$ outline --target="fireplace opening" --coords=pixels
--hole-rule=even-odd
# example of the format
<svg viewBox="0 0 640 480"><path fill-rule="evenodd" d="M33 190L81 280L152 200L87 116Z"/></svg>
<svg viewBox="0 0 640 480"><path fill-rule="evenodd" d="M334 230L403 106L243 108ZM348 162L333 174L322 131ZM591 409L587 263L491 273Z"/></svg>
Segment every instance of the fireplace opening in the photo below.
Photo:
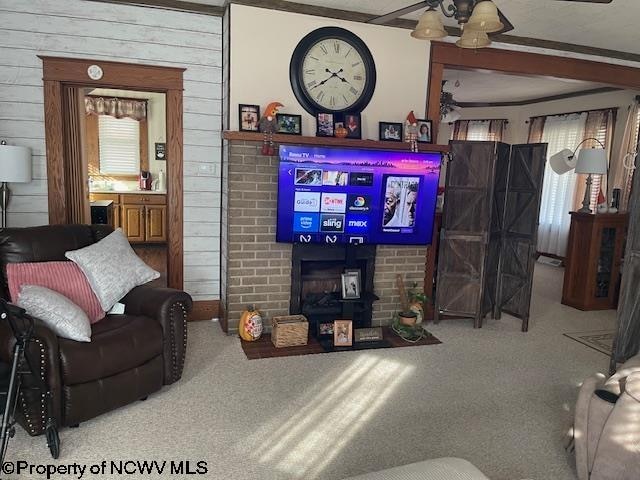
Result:
<svg viewBox="0 0 640 480"><path fill-rule="evenodd" d="M290 309L290 314L304 314L310 322L310 332L317 335L319 324L330 323L338 319L352 319L356 328L371 327L372 305L377 298L373 293L373 283L376 247L368 245L320 245L294 244L292 255L292 275ZM341 276L345 269L356 269L360 271L360 301L346 301L342 299L341 288Z"/></svg>

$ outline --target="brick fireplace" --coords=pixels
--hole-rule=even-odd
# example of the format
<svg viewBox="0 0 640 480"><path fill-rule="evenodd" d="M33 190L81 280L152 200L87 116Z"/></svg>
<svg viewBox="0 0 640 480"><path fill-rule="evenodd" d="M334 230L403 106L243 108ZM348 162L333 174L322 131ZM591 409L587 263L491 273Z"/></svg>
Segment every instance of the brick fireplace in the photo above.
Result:
<svg viewBox="0 0 640 480"><path fill-rule="evenodd" d="M261 136L255 135L257 141L234 139L225 140L224 147L221 264L221 298L229 332L236 332L240 315L247 305L255 304L262 312L268 326L273 316L289 314L292 300L292 244L276 243L276 217L278 157L260 156ZM397 273L403 274L407 286L417 283L419 289L423 288L427 247L405 246L376 246L375 253L373 291L380 299L373 305L372 326L389 325L393 314L400 307L395 279ZM296 138L292 136L289 143L296 144ZM324 140L338 140L317 138L319 144Z"/></svg>

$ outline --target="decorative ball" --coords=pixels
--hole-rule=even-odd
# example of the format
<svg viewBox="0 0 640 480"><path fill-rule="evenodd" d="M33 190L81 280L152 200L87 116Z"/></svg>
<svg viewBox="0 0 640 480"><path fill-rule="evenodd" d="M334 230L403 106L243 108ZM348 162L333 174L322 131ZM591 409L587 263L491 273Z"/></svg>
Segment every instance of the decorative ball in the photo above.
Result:
<svg viewBox="0 0 640 480"><path fill-rule="evenodd" d="M348 136L348 132L349 133L347 128L343 126L338 126L337 128L336 126L334 133L335 137L341 138L345 138Z"/></svg>

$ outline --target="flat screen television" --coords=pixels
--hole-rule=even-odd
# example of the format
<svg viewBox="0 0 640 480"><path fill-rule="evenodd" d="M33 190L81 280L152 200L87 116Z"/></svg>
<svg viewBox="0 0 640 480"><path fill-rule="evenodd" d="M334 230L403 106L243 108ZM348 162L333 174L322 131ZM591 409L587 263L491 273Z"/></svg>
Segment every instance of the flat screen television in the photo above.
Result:
<svg viewBox="0 0 640 480"><path fill-rule="evenodd" d="M279 145L279 156L277 227L276 241L291 243L352 244L424 245L431 243L441 160L441 153L419 153L396 151Z"/></svg>

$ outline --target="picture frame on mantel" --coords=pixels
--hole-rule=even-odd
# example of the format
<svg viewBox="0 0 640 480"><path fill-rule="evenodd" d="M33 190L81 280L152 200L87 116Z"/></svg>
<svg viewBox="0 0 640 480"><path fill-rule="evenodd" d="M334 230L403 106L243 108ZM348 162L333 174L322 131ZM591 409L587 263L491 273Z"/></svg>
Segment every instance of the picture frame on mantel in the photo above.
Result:
<svg viewBox="0 0 640 480"><path fill-rule="evenodd" d="M260 118L260 105L239 104L239 130L245 132L257 132L260 130L258 126Z"/></svg>
<svg viewBox="0 0 640 480"><path fill-rule="evenodd" d="M334 320L334 347L349 347L353 345L353 324L352 320Z"/></svg>

